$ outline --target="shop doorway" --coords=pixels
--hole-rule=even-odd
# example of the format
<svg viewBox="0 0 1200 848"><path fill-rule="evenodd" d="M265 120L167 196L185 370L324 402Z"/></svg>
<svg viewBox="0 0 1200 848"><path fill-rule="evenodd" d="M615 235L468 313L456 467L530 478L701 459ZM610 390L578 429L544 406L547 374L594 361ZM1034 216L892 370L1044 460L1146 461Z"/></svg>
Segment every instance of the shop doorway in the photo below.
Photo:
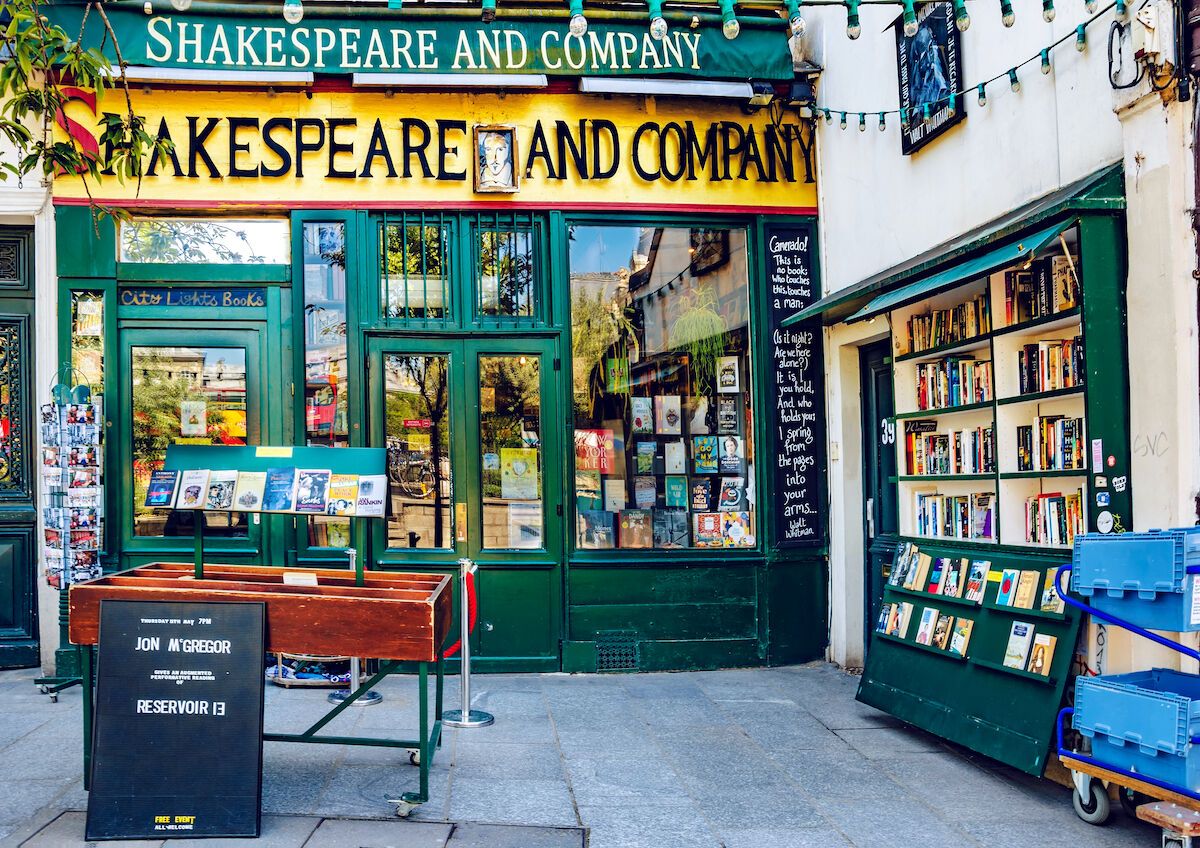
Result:
<svg viewBox="0 0 1200 848"><path fill-rule="evenodd" d="M469 339L373 339L369 348L372 445L387 447L391 498L386 522L374 522L373 547L375 561L384 567L431 569L452 568L461 556L478 563L479 616L472 651L484 670L555 670L559 668L562 610L562 404L558 395L558 360L553 339L477 337Z"/></svg>
<svg viewBox="0 0 1200 848"><path fill-rule="evenodd" d="M200 512L146 508L143 504L151 472L161 468L169 444L255 445L264 443L270 415L278 415L277 406L267 391L266 326L255 322L227 322L222 325L189 321L185 329L142 326L122 327L115 447L120 476L110 484L115 491L123 568L155 560L192 558L196 521L202 521L207 557L220 561L256 565L283 563L287 554L271 541L281 536L289 516L236 512Z"/></svg>
<svg viewBox="0 0 1200 848"><path fill-rule="evenodd" d="M862 347L860 351L860 375L862 391L863 472L864 494L864 651L870 647L870 634L877 621L882 600L885 569L892 560L897 529L897 511L895 477L897 473L896 447L897 423L894 419L894 400L891 367L890 342L884 340Z"/></svg>

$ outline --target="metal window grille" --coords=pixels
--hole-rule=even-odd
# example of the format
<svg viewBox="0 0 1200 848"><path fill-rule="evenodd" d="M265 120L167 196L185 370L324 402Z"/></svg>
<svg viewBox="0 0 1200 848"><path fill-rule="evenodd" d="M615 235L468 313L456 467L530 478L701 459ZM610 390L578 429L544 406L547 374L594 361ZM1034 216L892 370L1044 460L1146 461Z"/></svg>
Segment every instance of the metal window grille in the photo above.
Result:
<svg viewBox="0 0 1200 848"><path fill-rule="evenodd" d="M476 315L479 324L490 327L507 327L540 322L542 311L541 295L542 285L543 232L540 219L533 214L489 212L474 215L472 221Z"/></svg>
<svg viewBox="0 0 1200 848"><path fill-rule="evenodd" d="M405 212L384 215L380 224L380 302L384 320L388 326L442 328L450 325L452 318L452 247L454 235L451 216L439 213Z"/></svg>
<svg viewBox="0 0 1200 848"><path fill-rule="evenodd" d="M637 635L634 631L596 631L595 640L598 672L640 671L640 650Z"/></svg>

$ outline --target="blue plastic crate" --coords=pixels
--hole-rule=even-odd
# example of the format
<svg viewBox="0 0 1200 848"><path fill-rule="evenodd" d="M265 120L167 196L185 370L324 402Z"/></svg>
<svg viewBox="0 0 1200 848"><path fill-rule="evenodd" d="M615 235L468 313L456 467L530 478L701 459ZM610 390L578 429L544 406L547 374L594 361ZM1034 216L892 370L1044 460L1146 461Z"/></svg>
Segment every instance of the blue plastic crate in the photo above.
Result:
<svg viewBox="0 0 1200 848"><path fill-rule="evenodd" d="M1194 793L1200 793L1200 747L1191 743L1192 736L1200 734L1200 677L1168 669L1153 669L1125 674L1077 678L1073 727L1092 741L1093 759L1120 769L1151 777Z"/></svg>
<svg viewBox="0 0 1200 848"><path fill-rule="evenodd" d="M1147 629L1175 632L1200 631L1200 584L1196 575L1188 573L1188 566L1200 566L1200 527L1113 535L1089 534L1075 538L1071 586L1074 592L1088 599L1090 605L1117 618Z"/></svg>

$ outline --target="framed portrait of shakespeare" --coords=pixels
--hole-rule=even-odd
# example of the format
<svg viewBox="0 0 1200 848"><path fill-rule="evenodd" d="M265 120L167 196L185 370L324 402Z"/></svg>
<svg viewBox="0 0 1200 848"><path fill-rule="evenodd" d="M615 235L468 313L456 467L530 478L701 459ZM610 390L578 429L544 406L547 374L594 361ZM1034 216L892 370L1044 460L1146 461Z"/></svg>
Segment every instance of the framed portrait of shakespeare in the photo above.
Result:
<svg viewBox="0 0 1200 848"><path fill-rule="evenodd" d="M518 158L515 127L503 125L475 125L473 137L475 160L473 170L473 185L475 193L515 193L519 190Z"/></svg>

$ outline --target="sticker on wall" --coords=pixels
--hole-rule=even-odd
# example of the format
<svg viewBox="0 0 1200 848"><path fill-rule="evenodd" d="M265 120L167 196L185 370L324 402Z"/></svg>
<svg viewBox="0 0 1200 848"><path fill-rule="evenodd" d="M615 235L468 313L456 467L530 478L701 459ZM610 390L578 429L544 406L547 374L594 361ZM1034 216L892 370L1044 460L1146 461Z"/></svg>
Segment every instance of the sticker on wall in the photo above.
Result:
<svg viewBox="0 0 1200 848"><path fill-rule="evenodd" d="M536 449L522 448L501 448L500 454L501 470L501 498L508 500L536 500L538 496L538 461Z"/></svg>
<svg viewBox="0 0 1200 848"><path fill-rule="evenodd" d="M1126 490L1127 482L1127 477L1123 475L1124 476L1114 477L1112 481L1114 490L1118 493L1122 493Z"/></svg>
<svg viewBox="0 0 1200 848"><path fill-rule="evenodd" d="M494 471L500 469L500 462L499 455L495 453L484 453L482 456L482 466L484 471Z"/></svg>
<svg viewBox="0 0 1200 848"><path fill-rule="evenodd" d="M204 436L207 432L206 409L206 401L180 401L180 435L185 437Z"/></svg>
<svg viewBox="0 0 1200 848"><path fill-rule="evenodd" d="M1103 469L1103 452L1102 439L1092 439L1091 444L1093 471L1099 474Z"/></svg>
<svg viewBox="0 0 1200 848"><path fill-rule="evenodd" d="M1108 477L1101 475L1096 475L1094 479L1095 487L1100 488L1106 488L1108 485Z"/></svg>
<svg viewBox="0 0 1200 848"><path fill-rule="evenodd" d="M1097 515L1096 522L1097 530L1103 534L1107 534L1111 532L1113 528L1114 520L1112 513L1106 510L1101 512Z"/></svg>
<svg viewBox="0 0 1200 848"><path fill-rule="evenodd" d="M1106 462L1107 466L1111 468L1115 466L1116 462L1115 456L1109 455Z"/></svg>
<svg viewBox="0 0 1200 848"><path fill-rule="evenodd" d="M1110 505L1111 497L1110 493L1106 492L1097 492L1095 496L1096 505L1099 507L1106 507Z"/></svg>

